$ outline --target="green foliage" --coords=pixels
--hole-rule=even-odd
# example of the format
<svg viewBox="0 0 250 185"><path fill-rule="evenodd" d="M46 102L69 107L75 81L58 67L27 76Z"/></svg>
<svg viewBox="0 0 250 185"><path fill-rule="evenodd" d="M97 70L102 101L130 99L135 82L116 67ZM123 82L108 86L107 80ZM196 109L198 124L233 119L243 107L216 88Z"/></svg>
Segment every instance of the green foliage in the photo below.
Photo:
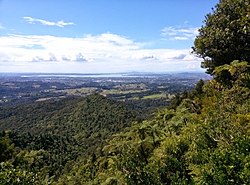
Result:
<svg viewBox="0 0 250 185"><path fill-rule="evenodd" d="M24 185L29 184L38 184L38 175L32 171L31 172L27 165L26 167L24 164L26 159L22 157L19 157L20 153L17 148L15 148L9 137L9 133L7 132L3 132L1 133L0 142L0 147L1 151L0 156L0 184L3 185L13 185L20 184Z"/></svg>
<svg viewBox="0 0 250 185"><path fill-rule="evenodd" d="M250 65L246 62L245 61L241 62L236 60L237 61L233 61L230 65L226 64L218 67L214 70L215 80L220 83L225 87L230 88L234 85L250 88Z"/></svg>
<svg viewBox="0 0 250 185"><path fill-rule="evenodd" d="M3 132L0 136L0 146L1 150L0 157L0 161L12 160L14 167L18 166L22 169L27 170L39 175L40 180L51 181L55 181L61 175L70 171L79 156L89 157L105 143L105 140L115 133L130 125L132 121L137 119L137 115L135 111L129 109L124 104L113 101L98 95L92 95L85 98L73 98L65 99L60 101L42 102L11 108L3 108L0 114L0 129L11 129L12 131L7 133Z"/></svg>
<svg viewBox="0 0 250 185"><path fill-rule="evenodd" d="M230 65L226 65L215 69L217 76L221 72L222 68L230 73L231 78L230 82L230 86L224 85L217 77L207 83L200 81L192 92L181 95L180 102L169 108L163 109L154 114L154 118L140 123L135 123L109 140L107 144L100 148L100 154L86 160L82 159L74 168L71 172L60 177L59 182L77 184L157 184L249 184L250 165L250 91L247 84L248 64L236 61ZM68 181L66 177L71 177Z"/></svg>
<svg viewBox="0 0 250 185"><path fill-rule="evenodd" d="M204 80L200 79L193 90L190 94L190 96L195 97L199 97L203 95L204 94L203 87L205 84Z"/></svg>
<svg viewBox="0 0 250 185"><path fill-rule="evenodd" d="M132 185L136 184L141 185L182 184L250 184L250 89L249 66L247 62L234 61L230 65L226 64L215 68L214 72L215 78L207 82L199 81L193 91L180 94L172 101L173 105L157 111L152 118L141 122L136 121L137 115L122 104L107 99L98 95L93 95L83 99L70 99L59 102L37 104L11 109L4 108L0 115L2 123L1 128L10 128L15 131L1 132L0 137L1 158L0 169L0 184L50 184L63 185L74 184L93 185L97 184L112 185L125 184ZM37 108L34 115L26 115L28 109L32 114L32 108ZM54 104L58 104L58 108Z"/></svg>
<svg viewBox="0 0 250 185"><path fill-rule="evenodd" d="M37 175L32 172L27 171L19 168L15 168L11 163L7 162L1 162L0 165L0 184L3 185L28 185L41 184L37 181L38 179Z"/></svg>
<svg viewBox="0 0 250 185"><path fill-rule="evenodd" d="M0 162L6 161L7 160L12 159L15 154L14 146L11 142L9 138L8 133L3 132L1 135L3 135L0 139L0 152L1 150L0 157Z"/></svg>
<svg viewBox="0 0 250 185"><path fill-rule="evenodd" d="M250 5L249 0L221 0L217 5L213 11L213 12L207 15L205 21L204 20L205 25L199 30L199 34L195 40L193 52L204 59L202 63L202 68L207 68L207 72L210 74L213 74L213 70L218 66L226 64L230 64L234 60L246 61L249 62L250 60L250 39L249 35L250 31Z"/></svg>

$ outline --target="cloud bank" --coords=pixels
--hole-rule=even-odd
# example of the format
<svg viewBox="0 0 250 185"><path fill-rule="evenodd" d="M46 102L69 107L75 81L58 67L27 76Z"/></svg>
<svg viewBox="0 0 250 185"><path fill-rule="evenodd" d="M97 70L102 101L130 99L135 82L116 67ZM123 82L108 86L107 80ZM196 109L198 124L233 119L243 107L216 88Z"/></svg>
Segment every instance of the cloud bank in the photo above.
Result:
<svg viewBox="0 0 250 185"><path fill-rule="evenodd" d="M21 35L14 35L0 36L0 72L72 72L82 73L97 72L121 72L134 71L157 72L187 71L194 70L200 70L200 60L190 54L190 49L183 49L179 50L175 49L148 49L144 43L139 43L120 35L108 33L97 35L86 35L79 38L63 37L59 37L47 35L31 35L27 36Z"/></svg>
<svg viewBox="0 0 250 185"><path fill-rule="evenodd" d="M175 27L169 26L171 27L166 27L161 30L161 34L162 38L169 40L193 40L198 34L198 27L187 27L181 26Z"/></svg>
<svg viewBox="0 0 250 185"><path fill-rule="evenodd" d="M45 20L41 19L34 18L30 17L26 16L28 17L23 17L24 20L30 24L39 24L47 26L54 26L61 27L61 28L66 26L73 25L75 24L72 22L64 22L63 20L55 22Z"/></svg>

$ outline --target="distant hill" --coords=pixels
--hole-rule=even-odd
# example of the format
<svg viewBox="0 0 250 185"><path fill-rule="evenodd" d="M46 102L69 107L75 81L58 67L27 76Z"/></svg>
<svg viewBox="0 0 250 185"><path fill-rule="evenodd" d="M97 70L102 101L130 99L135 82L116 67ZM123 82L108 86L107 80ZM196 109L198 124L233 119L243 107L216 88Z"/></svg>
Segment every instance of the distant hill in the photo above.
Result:
<svg viewBox="0 0 250 185"><path fill-rule="evenodd" d="M55 100L40 102L36 102L31 104L7 108L0 107L0 130L11 130L21 132L27 132L34 134L48 133L61 135L68 134L75 137L84 131L86 135L90 135L102 129L106 129L112 132L117 131L122 128L129 125L132 120L135 120L136 116L135 112L130 110L122 103L116 102L96 94L95 95L91 95L85 98L68 98L60 100Z"/></svg>

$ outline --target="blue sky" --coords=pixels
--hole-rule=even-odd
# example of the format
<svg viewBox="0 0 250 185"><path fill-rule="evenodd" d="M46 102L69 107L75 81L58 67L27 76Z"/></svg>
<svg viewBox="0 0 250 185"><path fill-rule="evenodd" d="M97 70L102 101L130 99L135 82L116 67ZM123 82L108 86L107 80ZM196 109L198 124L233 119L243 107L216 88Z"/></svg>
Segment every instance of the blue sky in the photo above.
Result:
<svg viewBox="0 0 250 185"><path fill-rule="evenodd" d="M196 0L153 0L46 0L0 0L0 72L50 72L67 73L124 72L133 71L156 72L191 71L200 71L200 60L190 53L192 45L198 29L203 23L204 18L218 2L218 0L206 0L202 1Z"/></svg>

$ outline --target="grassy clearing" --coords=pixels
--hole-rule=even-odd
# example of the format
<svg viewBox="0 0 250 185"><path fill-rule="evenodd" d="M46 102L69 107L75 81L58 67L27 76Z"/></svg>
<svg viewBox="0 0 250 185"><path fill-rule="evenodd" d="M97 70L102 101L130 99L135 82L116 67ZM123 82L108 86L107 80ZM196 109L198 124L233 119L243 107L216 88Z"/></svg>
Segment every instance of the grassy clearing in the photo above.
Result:
<svg viewBox="0 0 250 185"><path fill-rule="evenodd" d="M162 93L158 93L160 94L156 94L145 96L141 99L155 99L166 98L166 94Z"/></svg>
<svg viewBox="0 0 250 185"><path fill-rule="evenodd" d="M112 89L108 90L104 90L101 94L107 95L112 94L126 94L137 93L145 92L149 91L145 89L146 90L123 90Z"/></svg>
<svg viewBox="0 0 250 185"><path fill-rule="evenodd" d="M82 96L80 95L92 94L96 92L97 88L93 88L89 87L91 88L83 88L73 89L59 90L55 92L63 92L68 94L69 95L78 95Z"/></svg>

